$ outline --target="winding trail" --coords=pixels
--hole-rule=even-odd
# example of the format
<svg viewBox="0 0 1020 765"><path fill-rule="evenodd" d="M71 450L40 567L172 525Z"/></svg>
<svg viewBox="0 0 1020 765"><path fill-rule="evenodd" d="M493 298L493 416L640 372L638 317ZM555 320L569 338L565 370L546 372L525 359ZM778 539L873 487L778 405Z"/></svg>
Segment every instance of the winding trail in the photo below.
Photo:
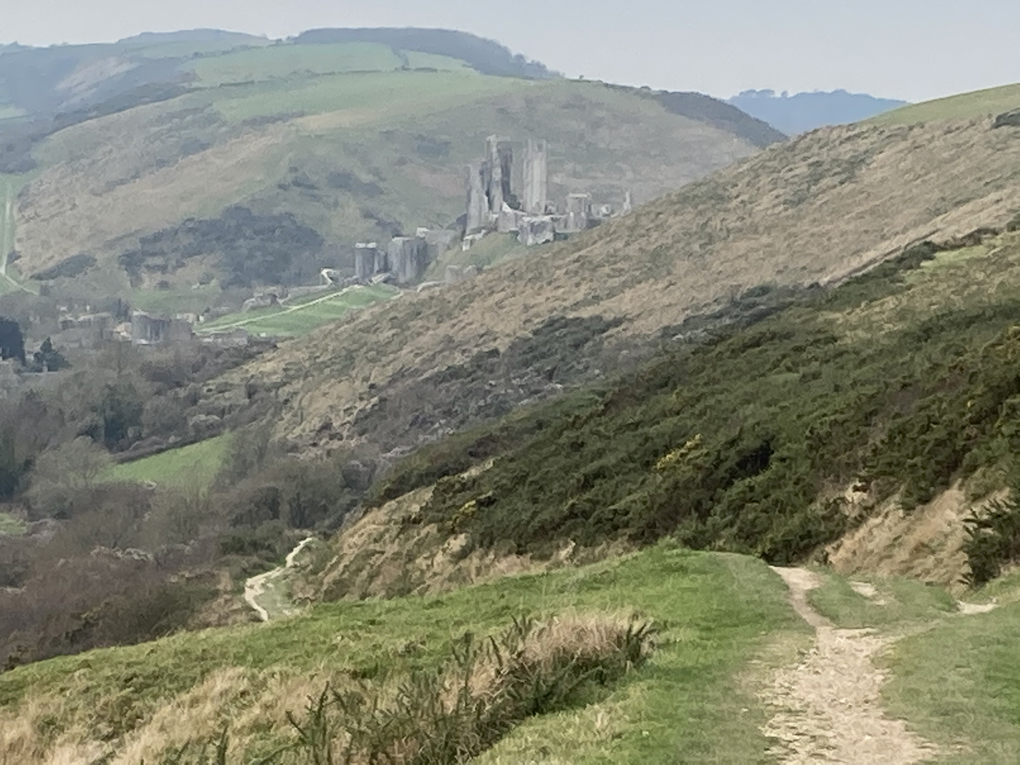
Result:
<svg viewBox="0 0 1020 765"><path fill-rule="evenodd" d="M267 622L274 618L293 615L298 611L284 595L281 589L286 574L296 567L297 558L307 546L315 542L315 537L308 537L298 544L287 556L284 565L265 573L246 579L244 597L249 606L256 612L262 621Z"/></svg>
<svg viewBox="0 0 1020 765"><path fill-rule="evenodd" d="M794 610L816 630L815 645L799 665L779 670L760 697L773 712L773 717L761 730L778 743L770 752L786 765L808 765L812 763L838 763L844 765L913 765L935 756L939 750L909 730L904 722L885 717L879 693L887 675L875 667L873 660L895 641L877 635L871 630L839 629L811 607L806 594L821 585L820 577L805 569L780 569L776 571L787 582Z"/></svg>

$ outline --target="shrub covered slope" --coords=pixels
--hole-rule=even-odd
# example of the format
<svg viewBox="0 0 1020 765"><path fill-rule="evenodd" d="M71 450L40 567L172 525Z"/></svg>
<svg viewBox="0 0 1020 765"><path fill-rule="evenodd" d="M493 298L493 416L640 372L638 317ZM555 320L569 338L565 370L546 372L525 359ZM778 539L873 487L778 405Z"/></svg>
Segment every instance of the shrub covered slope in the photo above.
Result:
<svg viewBox="0 0 1020 765"><path fill-rule="evenodd" d="M642 544L671 533L688 546L754 553L779 564L795 560L834 540L881 501L896 494L907 509L927 502L957 479L981 474L989 491L1009 485L1016 478L1016 408L1020 399L1018 311L1020 307L1020 237L1012 233L949 243L947 250L926 243L831 292L805 292L798 302L744 328L705 332L692 323L669 330L680 341L650 364L616 382L519 415L500 424L428 448L399 467L380 492L383 499L441 478L422 517L445 525L451 533L467 532L475 545L547 554L569 540L585 546L624 536ZM496 456L493 467L467 478L460 475L467 466ZM847 502L847 486L869 498L863 507ZM991 544L998 557L1016 554L1017 545Z"/></svg>

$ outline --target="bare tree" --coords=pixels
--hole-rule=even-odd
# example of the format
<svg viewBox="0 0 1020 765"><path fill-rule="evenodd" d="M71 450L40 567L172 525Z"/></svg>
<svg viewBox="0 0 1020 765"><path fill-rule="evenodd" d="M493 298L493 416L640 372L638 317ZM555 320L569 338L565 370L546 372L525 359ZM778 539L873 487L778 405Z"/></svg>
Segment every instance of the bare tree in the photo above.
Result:
<svg viewBox="0 0 1020 765"><path fill-rule="evenodd" d="M81 437L72 441L61 444L40 454L31 475L31 484L28 494L34 513L44 516L58 517L71 515L82 500L88 497L102 475L112 464L109 454L87 437Z"/></svg>

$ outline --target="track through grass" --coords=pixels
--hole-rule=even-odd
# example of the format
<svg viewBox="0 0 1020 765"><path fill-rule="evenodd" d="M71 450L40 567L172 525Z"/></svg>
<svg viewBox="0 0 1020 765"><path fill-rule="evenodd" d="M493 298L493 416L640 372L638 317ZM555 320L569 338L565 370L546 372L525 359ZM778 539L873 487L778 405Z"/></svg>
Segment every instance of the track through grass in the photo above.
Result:
<svg viewBox="0 0 1020 765"><path fill-rule="evenodd" d="M399 290L383 285L367 287L354 287L306 297L284 305L255 310L241 314L232 314L202 325L196 330L202 334L241 328L254 335L285 336L303 335L322 325L341 318L351 311L399 296Z"/></svg>
<svg viewBox="0 0 1020 765"><path fill-rule="evenodd" d="M610 694L586 707L528 720L479 760L488 763L533 761L585 763L646 762L759 762L768 744L758 729L767 715L740 677L769 640L783 634L804 635L803 625L790 608L784 583L760 561L740 556L692 553L660 546L644 553L581 569L512 578L442 596L319 606L307 615L256 626L175 636L150 645L95 652L24 667L0 676L0 709L15 710L29 695L36 700L22 708L27 717L59 700L59 712L48 716L47 729L54 740L64 734L92 742L105 735L110 742L143 726L176 698L203 690L203 683L216 684L216 712L225 720L243 721L267 692L265 714L253 731L232 736L235 748L245 744L249 758L269 749L285 734L284 710L298 711L337 672L378 679L437 664L466 631L481 636L500 630L514 617L527 613L539 618L573 612L622 613L653 620L663 629L649 664L625 678Z"/></svg>
<svg viewBox="0 0 1020 765"><path fill-rule="evenodd" d="M938 745L942 754L932 762L960 765L1006 765L1020 761L1020 654L1016 649L1016 635L1020 633L1020 581L1015 576L991 585L985 590L1004 604L987 613L969 613L959 609L951 596L942 589L914 581L866 577L855 583L828 573L823 586L808 597L815 607L842 628L872 627L882 635L899 638L881 664L890 676L883 689L883 700L890 715L905 719L913 730ZM985 592L969 593L967 600L985 601Z"/></svg>

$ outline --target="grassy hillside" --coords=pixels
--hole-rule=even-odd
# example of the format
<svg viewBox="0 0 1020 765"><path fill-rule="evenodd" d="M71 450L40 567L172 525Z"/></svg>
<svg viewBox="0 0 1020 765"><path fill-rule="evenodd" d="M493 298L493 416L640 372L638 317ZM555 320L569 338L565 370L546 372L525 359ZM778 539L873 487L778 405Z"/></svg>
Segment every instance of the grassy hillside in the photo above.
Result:
<svg viewBox="0 0 1020 765"><path fill-rule="evenodd" d="M203 58L190 62L183 67L185 71L193 73L202 87L217 87L223 85L262 81L290 77L298 73L318 75L357 71L389 71L401 68L403 61L393 50L384 46L367 43L311 47L284 45L264 49L249 49L211 58Z"/></svg>
<svg viewBox="0 0 1020 765"><path fill-rule="evenodd" d="M891 125L897 124L904 125L942 120L961 119L980 119L1020 108L1020 84L1016 84L967 93L907 106L888 112L872 119L873 123Z"/></svg>
<svg viewBox="0 0 1020 765"><path fill-rule="evenodd" d="M161 486L184 487L207 487L221 470L229 444L229 436L221 436L181 448L168 451L139 460L118 465L110 470L101 478L105 481L135 483L151 482Z"/></svg>
<svg viewBox="0 0 1020 765"><path fill-rule="evenodd" d="M284 410L276 431L306 449L322 443L323 431L332 439L371 439L384 430L387 417L402 419L402 445L416 445L426 434L464 425L465 407L451 408L443 402L474 401L466 411L478 421L489 409L488 381L496 381L504 406L554 393L559 385L590 379L672 336L685 318L722 309L761 284L782 288L835 283L901 252L906 245L926 239L944 240L984 226L1003 226L1020 208L1020 147L1013 128L993 129L989 119L979 123L906 127L855 126L823 130L778 146L574 240L494 268L451 291L421 294L361 314L341 332L320 333L281 347L227 378L235 387L214 400L229 409L248 406L243 381L253 376L283 388L302 408ZM416 412L428 430L407 430L406 423ZM590 327L579 335L563 328L573 324ZM601 350L592 345L577 351L596 336ZM523 342L529 350L509 353Z"/></svg>
<svg viewBox="0 0 1020 765"><path fill-rule="evenodd" d="M719 103L706 98L663 104L636 91L578 82L492 75L463 49L469 61L412 35L406 49L367 39L248 46L169 61L176 73L168 82L67 117L64 129L42 137L30 131L9 146L37 172L16 201L16 243L25 275L84 279L91 292L124 294L127 288L191 286L216 274L248 286L252 277L231 275L238 240L257 248L261 282L309 283L323 266L351 266L353 242L362 239L385 240L419 226L446 227L463 212L464 165L481 157L485 137L495 133L514 140L521 152L526 138L541 137L551 142L551 195L559 200L570 191L592 191L600 201L620 204L627 189L641 202L702 176L779 138L736 111L717 114ZM84 274L59 265L84 252L96 258L97 265ZM306 242L262 240L265 230L281 231L281 216L290 216L283 227ZM228 230L235 207L250 213L249 231ZM149 40L154 45L182 45L189 40ZM131 44L131 57L143 50L145 40ZM227 44L198 36L192 44ZM184 245L197 226L205 233Z"/></svg>
<svg viewBox="0 0 1020 765"><path fill-rule="evenodd" d="M283 337L303 335L323 325L336 321L354 310L396 297L401 293L394 288L384 285L366 287L358 287L312 295L277 306L235 314L231 314L201 325L198 330L200 334L204 334L238 328L242 328L251 334Z"/></svg>
<svg viewBox="0 0 1020 765"><path fill-rule="evenodd" d="M466 631L481 636L496 632L524 613L540 618L564 614L636 613L658 624L661 632L649 663L609 688L590 691L579 705L551 717L526 720L490 753L492 762L534 757L540 740L545 757L580 762L663 762L677 757L748 762L767 745L757 728L766 715L739 674L771 639L801 632L780 580L759 562L734 556L692 554L663 547L634 557L583 569L510 579L444 596L316 607L310 614L268 625L176 636L153 644L40 663L0 675L0 756L30 765L61 749L72 760L114 755L110 762L152 761L189 741L213 741L224 724L230 730L233 756L246 762L294 738L283 714L290 710L301 716L309 698L331 681L344 688L359 678L371 688L415 669L434 667ZM36 734L45 719L46 736Z"/></svg>

